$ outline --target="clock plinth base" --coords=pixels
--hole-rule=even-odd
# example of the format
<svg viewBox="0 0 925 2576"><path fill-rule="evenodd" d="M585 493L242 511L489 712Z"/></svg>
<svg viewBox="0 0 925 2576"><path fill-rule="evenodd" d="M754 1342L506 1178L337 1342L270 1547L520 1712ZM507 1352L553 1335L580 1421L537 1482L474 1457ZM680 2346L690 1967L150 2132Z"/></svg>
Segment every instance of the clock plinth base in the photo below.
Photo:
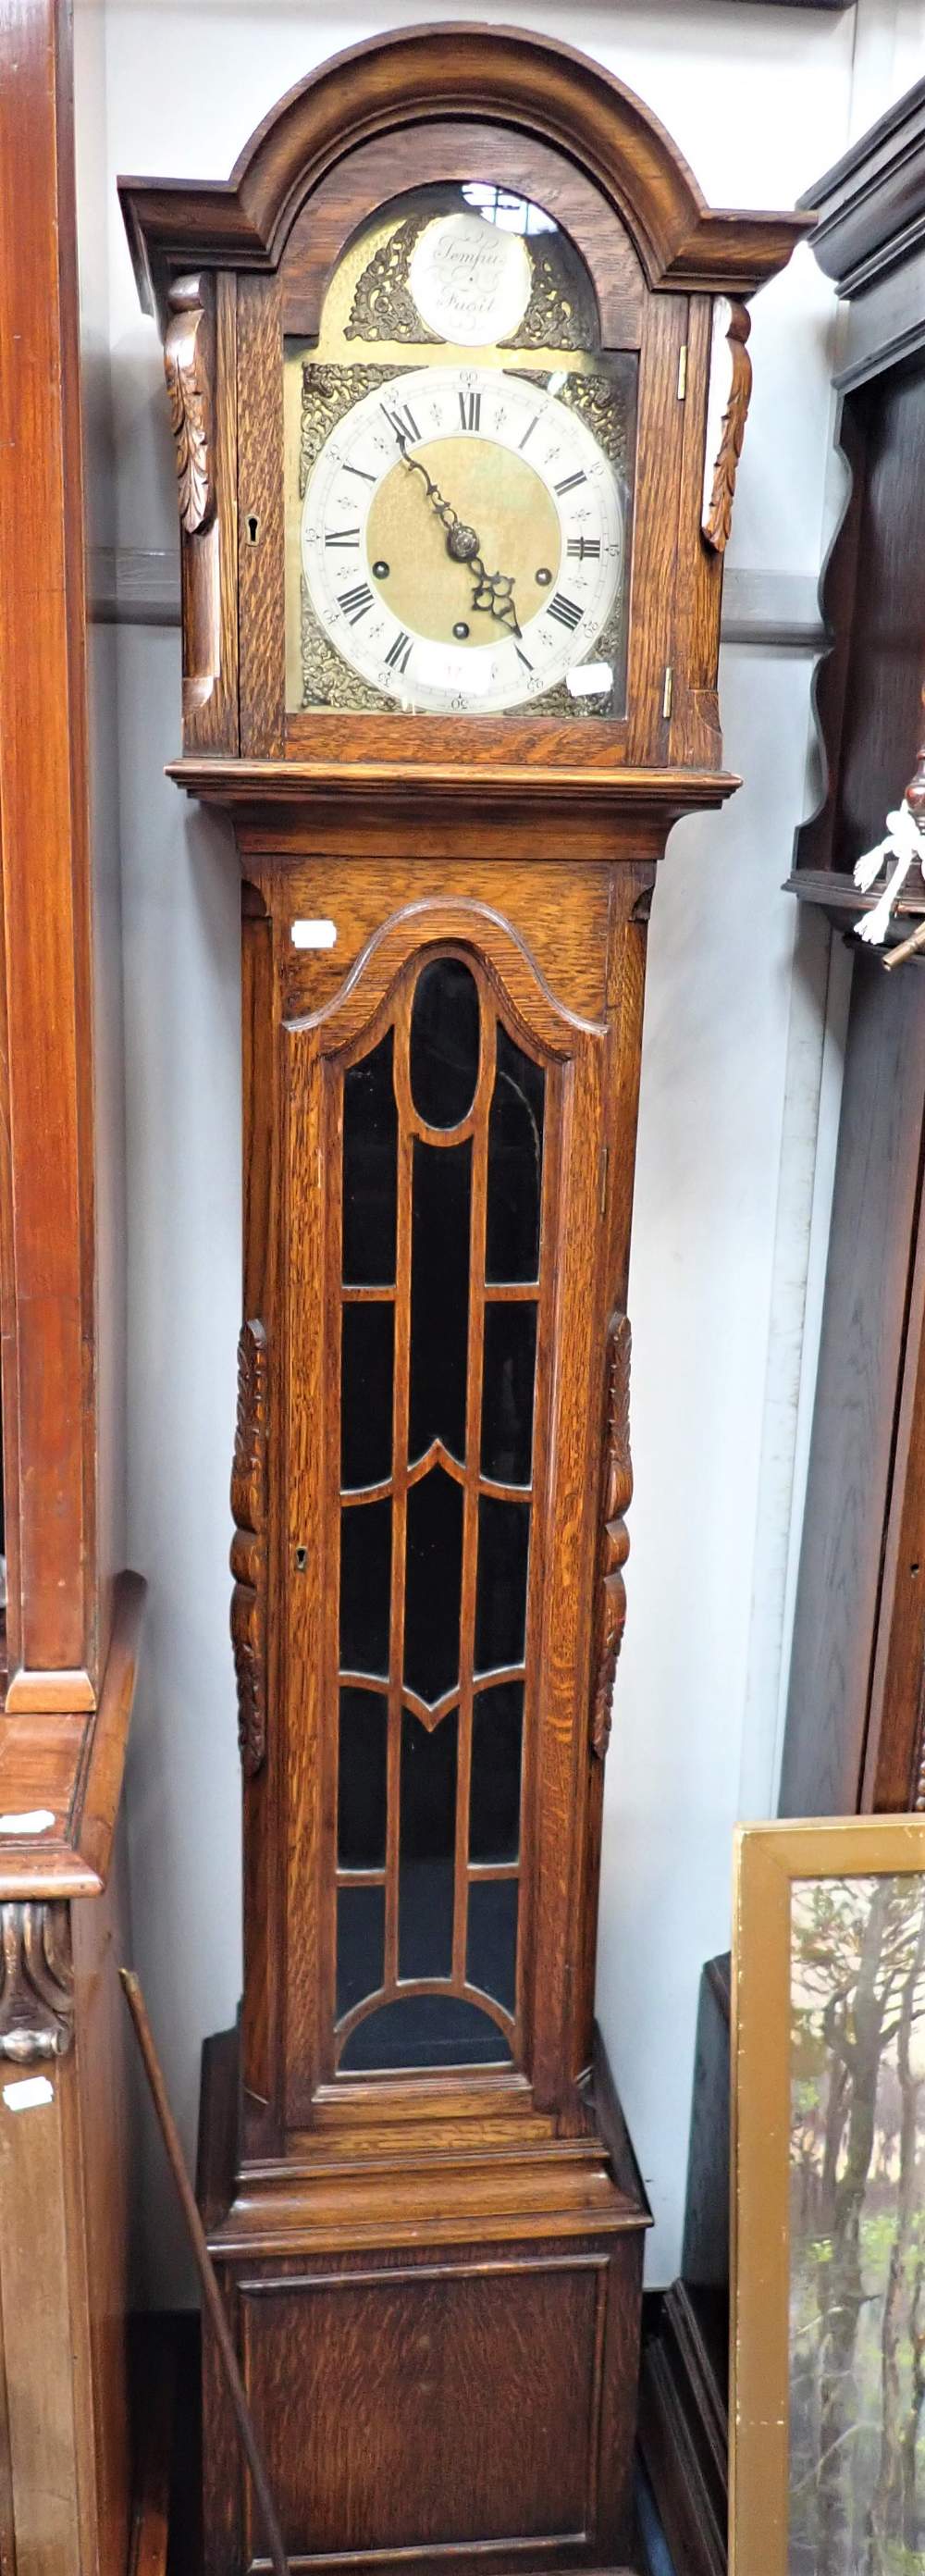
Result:
<svg viewBox="0 0 925 2576"><path fill-rule="evenodd" d="M200 2135L200 2197L291 2559L301 2569L347 2569L478 2563L480 2570L624 2570L632 2552L631 2490L646 2203L601 2053L581 2136L562 2137L528 2105L501 2120L428 2122L412 2155L403 2121L391 2146L381 2128L347 2152L330 2129L291 2140L289 2156L237 2165L237 2039L230 2033L206 2044ZM209 2576L244 2576L266 2560L209 2336L204 2343L205 2567Z"/></svg>

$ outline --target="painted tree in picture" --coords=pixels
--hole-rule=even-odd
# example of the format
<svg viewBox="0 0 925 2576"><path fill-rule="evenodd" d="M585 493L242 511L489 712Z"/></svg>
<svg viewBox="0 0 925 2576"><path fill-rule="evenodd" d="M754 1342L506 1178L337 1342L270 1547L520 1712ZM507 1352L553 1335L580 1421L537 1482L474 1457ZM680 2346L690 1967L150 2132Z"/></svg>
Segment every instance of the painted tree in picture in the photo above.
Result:
<svg viewBox="0 0 925 2576"><path fill-rule="evenodd" d="M925 2576L925 1879L911 1875L797 1882L793 1887L791 1921L791 2051L789 2576Z"/></svg>

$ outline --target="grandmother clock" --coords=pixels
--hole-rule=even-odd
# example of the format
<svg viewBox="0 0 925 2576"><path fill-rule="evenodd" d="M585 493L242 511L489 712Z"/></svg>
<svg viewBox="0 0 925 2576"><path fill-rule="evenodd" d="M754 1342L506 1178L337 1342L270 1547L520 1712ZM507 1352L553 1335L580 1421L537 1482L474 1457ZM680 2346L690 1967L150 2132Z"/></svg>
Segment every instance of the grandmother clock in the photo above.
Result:
<svg viewBox="0 0 925 2576"><path fill-rule="evenodd" d="M206 2047L199 2187L292 2558L301 2567L477 2560L481 2567L613 2567L627 2551L645 2202L592 2018L603 1759L623 1613L629 1336L625 1309L647 910L670 824L727 796L715 692L722 563L749 387L745 296L783 264L806 218L711 214L662 128L624 88L567 48L512 32L442 25L359 47L293 90L257 132L226 186L125 181L121 191L143 299L161 315L177 458L183 554L184 788L232 814L244 878L245 1254L232 1559L244 1790L245 1984L239 2031ZM209 2349L205 2357L206 2561L216 2576L267 2562Z"/></svg>

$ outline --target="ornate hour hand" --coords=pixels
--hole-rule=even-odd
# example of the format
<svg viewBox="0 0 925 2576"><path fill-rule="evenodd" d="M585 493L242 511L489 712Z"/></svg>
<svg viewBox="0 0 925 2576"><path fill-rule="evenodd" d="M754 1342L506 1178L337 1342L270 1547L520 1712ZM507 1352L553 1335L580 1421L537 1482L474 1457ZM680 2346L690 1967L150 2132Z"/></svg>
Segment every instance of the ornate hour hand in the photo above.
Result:
<svg viewBox="0 0 925 2576"><path fill-rule="evenodd" d="M513 595L514 585L513 578L496 571L489 574L482 558L477 530L462 521L451 503L446 500L420 460L408 455L405 433L398 431L402 462L409 471L422 476L430 503L445 529L447 552L453 560L467 564L474 578L471 605L473 609L486 611L518 638L521 633Z"/></svg>
<svg viewBox="0 0 925 2576"><path fill-rule="evenodd" d="M511 632L519 637L521 633L513 595L513 577L496 572L489 574L482 565L480 556L476 556L472 561L472 569L478 576L471 603L474 609L488 609L495 619L509 626Z"/></svg>

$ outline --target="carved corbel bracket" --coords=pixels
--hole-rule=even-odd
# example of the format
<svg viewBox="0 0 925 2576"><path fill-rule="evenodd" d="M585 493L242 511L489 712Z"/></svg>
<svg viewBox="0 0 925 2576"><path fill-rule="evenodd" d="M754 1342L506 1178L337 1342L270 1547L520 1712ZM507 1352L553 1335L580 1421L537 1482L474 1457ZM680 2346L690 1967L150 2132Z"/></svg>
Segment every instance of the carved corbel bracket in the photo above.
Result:
<svg viewBox="0 0 925 2576"><path fill-rule="evenodd" d="M626 1613L626 1595L622 1569L629 1553L629 1539L624 1517L632 1498L633 1483L629 1430L631 1328L626 1314L617 1309L611 1317L607 1337L607 1405L597 1597L597 1648L591 1724L591 1744L594 1754L603 1761L610 1738L612 1696Z"/></svg>
<svg viewBox="0 0 925 2576"><path fill-rule="evenodd" d="M164 345L164 366L175 447L180 522L186 535L194 535L206 527L214 514L215 501L213 463L211 363L211 321L202 297L201 281L197 275L174 280L169 292L169 318Z"/></svg>
<svg viewBox="0 0 925 2576"><path fill-rule="evenodd" d="M0 1902L0 2059L24 2066L64 2055L72 2044L74 2025L74 1998L69 1909L64 1902Z"/></svg>
<svg viewBox="0 0 925 2576"><path fill-rule="evenodd" d="M231 1605L231 1631L237 1683L239 1718L238 1738L244 1775L251 1778L259 1772L266 1754L266 1644L268 1355L265 1329L259 1320L245 1322L239 1338L236 1435L231 1484L231 1507L236 1526L229 1559L235 1579Z"/></svg>
<svg viewBox="0 0 925 2576"><path fill-rule="evenodd" d="M212 282L190 275L174 279L169 290L164 362L175 448L181 540L184 735L187 746L208 738L209 710L221 666L219 554L219 524L216 506L213 375L215 359Z"/></svg>
<svg viewBox="0 0 925 2576"><path fill-rule="evenodd" d="M720 297L715 304L707 417L702 525L703 538L717 552L723 553L729 539L738 465L741 453L752 385L752 366L746 345L751 327L749 312L743 303Z"/></svg>

